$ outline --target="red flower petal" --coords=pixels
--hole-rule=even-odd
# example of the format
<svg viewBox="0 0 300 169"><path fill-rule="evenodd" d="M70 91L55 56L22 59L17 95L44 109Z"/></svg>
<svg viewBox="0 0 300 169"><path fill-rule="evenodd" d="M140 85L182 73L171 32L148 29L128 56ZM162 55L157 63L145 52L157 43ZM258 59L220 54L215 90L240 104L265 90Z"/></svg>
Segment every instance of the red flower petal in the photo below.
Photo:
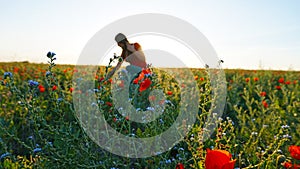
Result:
<svg viewBox="0 0 300 169"><path fill-rule="evenodd" d="M151 81L149 78L147 78L141 82L139 90L141 92L149 88L152 82Z"/></svg>
<svg viewBox="0 0 300 169"><path fill-rule="evenodd" d="M231 161L230 162L231 155L228 151L222 150L213 150L207 149L207 153L205 163L205 168L208 169L232 169L234 168L235 160Z"/></svg>

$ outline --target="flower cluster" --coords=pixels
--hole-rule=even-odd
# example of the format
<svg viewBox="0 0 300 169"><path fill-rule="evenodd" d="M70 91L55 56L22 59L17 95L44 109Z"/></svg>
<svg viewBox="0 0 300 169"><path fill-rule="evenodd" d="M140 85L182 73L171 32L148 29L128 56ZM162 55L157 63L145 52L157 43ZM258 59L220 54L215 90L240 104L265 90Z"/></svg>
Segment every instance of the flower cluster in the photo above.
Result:
<svg viewBox="0 0 300 169"><path fill-rule="evenodd" d="M143 69L140 73L138 77L133 80L134 85L135 84L139 84L139 92L143 92L144 91L150 87L152 83L151 79L148 77L152 75L152 73L150 69Z"/></svg>
<svg viewBox="0 0 300 169"><path fill-rule="evenodd" d="M292 145L290 147L289 145L288 151L289 151L292 158L296 160L300 160L300 146ZM292 163L289 161L285 162L284 161L283 165L285 168L290 169L300 169L300 165L298 164Z"/></svg>

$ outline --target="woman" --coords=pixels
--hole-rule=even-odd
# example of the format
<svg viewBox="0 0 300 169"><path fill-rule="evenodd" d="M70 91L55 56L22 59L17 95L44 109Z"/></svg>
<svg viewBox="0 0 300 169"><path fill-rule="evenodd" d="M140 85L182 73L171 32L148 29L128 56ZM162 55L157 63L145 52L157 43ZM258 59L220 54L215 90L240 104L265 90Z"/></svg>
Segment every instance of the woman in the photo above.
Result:
<svg viewBox="0 0 300 169"><path fill-rule="evenodd" d="M129 43L129 42L124 34L120 33L119 33L115 36L115 40L122 49L122 53L121 56L123 60L116 65L111 72L110 71L106 77L106 79L109 79L115 72L115 71L119 69L124 61L125 61L131 64L125 68L131 76L132 77L139 73L142 69L147 67L146 60L145 56L142 50L140 45L137 43Z"/></svg>

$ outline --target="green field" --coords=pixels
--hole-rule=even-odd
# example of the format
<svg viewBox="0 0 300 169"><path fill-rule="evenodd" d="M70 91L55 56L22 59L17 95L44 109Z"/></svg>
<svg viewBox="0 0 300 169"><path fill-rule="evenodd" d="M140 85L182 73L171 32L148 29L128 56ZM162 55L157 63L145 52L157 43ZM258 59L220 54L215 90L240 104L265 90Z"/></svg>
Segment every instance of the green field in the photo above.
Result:
<svg viewBox="0 0 300 169"><path fill-rule="evenodd" d="M178 115L181 88L190 86L178 85L177 80L158 69L151 70L155 75L149 77L152 82L150 86L146 86L145 90L141 92L141 81L130 86L134 88L132 104L145 109L148 105L147 100L149 92L154 89L161 89L170 103L152 102L158 105L165 104L166 111L157 120L145 125L131 123L130 118L122 116L114 107L114 103L111 99L111 83L118 84L122 90L122 81L109 80L104 82L105 67L99 67L94 73L86 66L86 72L80 72L71 65L54 65L54 59L48 64L36 64L24 62L6 63L0 63L0 153L1 159L0 168L121 168L155 168L175 168L180 162L186 168L204 168L208 149L219 150L225 150L231 154L231 159L235 160L235 168L284 168L284 162L290 162L294 164L300 164L299 160L292 158L288 148L292 145L300 145L300 71L244 70L225 70L227 86L227 93L225 109L221 118L216 119L217 125L210 139L203 140L203 129L204 123L212 112L209 111L212 101L209 77L206 69L191 69L200 94L197 119L195 124L191 128L187 136L169 151L151 157L132 159L118 156L104 150L91 140L79 124L78 118L76 117L72 98L74 93L84 96L88 96L87 91L77 90L72 84L73 75L77 73L87 74L92 73L93 77L95 93L101 102L96 103L104 113L107 123L117 131L125 135L141 138L157 135L170 127ZM183 73L181 78L186 78ZM179 69L175 71L183 71Z"/></svg>

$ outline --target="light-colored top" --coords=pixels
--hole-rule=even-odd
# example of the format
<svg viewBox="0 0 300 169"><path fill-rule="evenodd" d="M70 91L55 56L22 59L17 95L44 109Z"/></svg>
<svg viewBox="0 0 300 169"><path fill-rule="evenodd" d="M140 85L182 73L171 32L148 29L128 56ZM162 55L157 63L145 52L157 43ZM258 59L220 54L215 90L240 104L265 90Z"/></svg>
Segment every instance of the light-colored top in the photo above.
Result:
<svg viewBox="0 0 300 169"><path fill-rule="evenodd" d="M135 44L131 44L127 45L127 49L131 52L133 52L125 58L125 61L130 63L132 65L137 66L142 68L146 68L147 64L146 63L146 58L142 50L140 45L137 43L133 43Z"/></svg>

